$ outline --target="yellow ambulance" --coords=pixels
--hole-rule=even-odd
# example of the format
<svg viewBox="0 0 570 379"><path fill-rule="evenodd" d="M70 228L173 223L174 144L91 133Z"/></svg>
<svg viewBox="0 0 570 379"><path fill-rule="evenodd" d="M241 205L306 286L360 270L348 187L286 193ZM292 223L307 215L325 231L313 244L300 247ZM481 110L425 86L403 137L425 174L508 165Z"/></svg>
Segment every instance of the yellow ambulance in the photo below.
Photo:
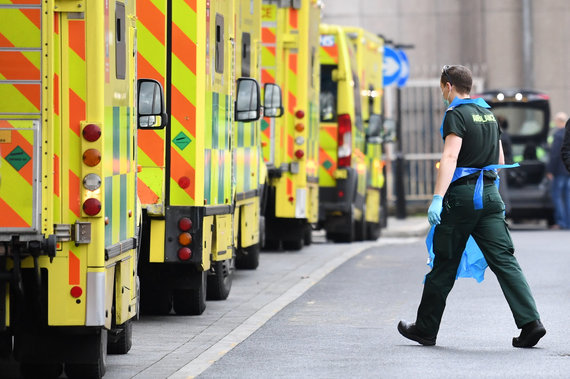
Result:
<svg viewBox="0 0 570 379"><path fill-rule="evenodd" d="M68 378L101 377L105 372L106 353L126 353L131 347L132 319L138 312L137 250L140 212L136 208L136 127L137 123L135 50L136 23L134 1L111 1L1 0L0 6L0 208L0 355L15 354L24 377L58 377L64 368ZM162 107L160 86L152 81L141 81L143 101L154 106L146 110L146 118L165 119Z"/></svg>
<svg viewBox="0 0 570 379"><path fill-rule="evenodd" d="M138 191L143 207L142 245L139 266L141 281L141 308L144 313L165 314L173 309L178 314L202 314L206 299L219 300L227 298L230 292L237 248L247 249L258 243L259 234L255 214L259 214L258 185L262 171L251 139L256 127L249 124L259 119L261 114L260 87L254 75L243 75L244 64L240 57L255 48L255 33L250 34L250 47L244 50L246 28L237 24L239 11L253 22L250 11L260 2L188 0L137 0L138 35L138 75L155 79L165 87L166 109L171 118L165 126L139 127L139 143L138 154L139 170ZM256 61L249 61L251 73L255 71Z"/></svg>
<svg viewBox="0 0 570 379"><path fill-rule="evenodd" d="M316 0L294 1L278 1L264 0L262 10L262 83L276 83L282 88L284 114L279 118L264 118L262 122L262 135L263 157L268 167L268 184L266 193L265 224L265 243L268 248L278 248L282 245L286 249L298 250L311 243L312 225L316 225L318 221L319 190L318 185L319 103L319 28L322 2Z"/></svg>
<svg viewBox="0 0 570 379"><path fill-rule="evenodd" d="M319 194L320 200L319 225L326 230L327 239L348 242L367 238L376 239L380 233L380 189L383 185L380 130L380 96L382 92L381 75L381 53L383 45L382 41L359 29L344 28L339 26L320 24L320 55L321 65L319 159Z"/></svg>
<svg viewBox="0 0 570 379"><path fill-rule="evenodd" d="M366 222L364 230L365 238L373 240L379 238L387 215L386 203L382 200L381 192L385 190L385 163L382 156L383 130L382 122L383 118L382 108L383 90L383 62L384 42L382 38L364 29L355 27L342 27L354 47L356 57L357 71L360 85L361 109L366 141L366 155L367 177L365 215Z"/></svg>

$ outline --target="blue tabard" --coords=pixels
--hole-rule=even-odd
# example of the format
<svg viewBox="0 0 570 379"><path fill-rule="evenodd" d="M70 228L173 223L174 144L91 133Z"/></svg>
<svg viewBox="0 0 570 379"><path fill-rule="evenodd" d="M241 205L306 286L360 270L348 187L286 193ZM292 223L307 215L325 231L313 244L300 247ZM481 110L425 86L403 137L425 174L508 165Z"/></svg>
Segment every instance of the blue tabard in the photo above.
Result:
<svg viewBox="0 0 570 379"><path fill-rule="evenodd" d="M460 277L472 277L479 282L483 281L485 271L488 265L480 249L473 238L469 236L468 240L457 271L456 279ZM476 183L473 200L474 202L474 209L483 209L483 171L495 171L500 168L510 168L519 166L519 163L508 165L490 165L480 168L457 167L451 181L452 182L462 177L480 172ZM463 104L475 104L484 108L491 108L482 98L472 99L460 99L456 97L447 109L446 113L454 108ZM432 226L426 239L426 245L428 252L428 260L427 264L433 268L433 261L435 256L433 250L433 239L435 226ZM445 114L440 128L440 132L443 139L443 125L445 118ZM499 187L500 180L498 174L494 184Z"/></svg>

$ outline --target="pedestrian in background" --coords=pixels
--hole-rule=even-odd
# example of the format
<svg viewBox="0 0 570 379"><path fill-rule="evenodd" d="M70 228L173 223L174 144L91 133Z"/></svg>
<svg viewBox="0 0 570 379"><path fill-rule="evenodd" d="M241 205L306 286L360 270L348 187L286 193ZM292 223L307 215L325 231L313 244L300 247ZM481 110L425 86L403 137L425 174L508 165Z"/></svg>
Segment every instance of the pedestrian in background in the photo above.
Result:
<svg viewBox="0 0 570 379"><path fill-rule="evenodd" d="M561 150L561 157L567 170L570 172L570 118L566 123L565 129L565 133L563 142Z"/></svg>
<svg viewBox="0 0 570 379"><path fill-rule="evenodd" d="M504 205L494 182L497 174L494 168L505 163L500 140L500 130L488 104L482 98L470 99L472 76L470 70L463 66L444 66L440 78L440 85L446 110L442 127L444 146L432 202L428 211L428 221L435 226L433 240L434 259L432 271L426 275L423 292L415 323L399 322L398 331L405 337L424 345L435 345L448 294L453 287L460 262L469 236L473 237L483 254L487 263L496 276L514 317L517 326L522 332L512 340L513 347L532 347L547 333L541 322L530 288L514 255L514 246L504 219Z"/></svg>
<svg viewBox="0 0 570 379"><path fill-rule="evenodd" d="M556 129L550 149L546 176L551 182L551 195L554 207L554 212L555 224L551 227L554 229L570 229L570 174L566 169L561 154L561 150L564 138L564 127L568 119L568 115L563 112L558 112L554 118L554 122Z"/></svg>

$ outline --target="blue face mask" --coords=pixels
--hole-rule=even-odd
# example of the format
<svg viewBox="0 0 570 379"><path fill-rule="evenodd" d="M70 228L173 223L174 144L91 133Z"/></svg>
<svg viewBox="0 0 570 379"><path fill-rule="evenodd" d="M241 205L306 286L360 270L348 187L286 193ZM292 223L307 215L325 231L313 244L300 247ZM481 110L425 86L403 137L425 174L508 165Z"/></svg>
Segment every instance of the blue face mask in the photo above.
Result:
<svg viewBox="0 0 570 379"><path fill-rule="evenodd" d="M442 95L443 103L446 110L450 105L450 102L445 96L442 90ZM448 95L449 97L449 94Z"/></svg>

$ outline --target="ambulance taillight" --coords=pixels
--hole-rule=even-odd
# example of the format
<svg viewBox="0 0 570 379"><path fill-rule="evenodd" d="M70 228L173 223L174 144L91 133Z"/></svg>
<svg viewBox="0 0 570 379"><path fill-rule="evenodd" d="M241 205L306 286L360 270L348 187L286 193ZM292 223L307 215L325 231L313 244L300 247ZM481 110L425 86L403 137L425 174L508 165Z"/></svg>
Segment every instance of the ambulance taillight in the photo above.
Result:
<svg viewBox="0 0 570 379"><path fill-rule="evenodd" d="M185 232L189 231L192 227L192 222L189 218L185 217L179 220L178 225L180 230Z"/></svg>
<svg viewBox="0 0 570 379"><path fill-rule="evenodd" d="M84 213L89 216L95 216L99 214L102 208L101 202L99 198L100 194L100 189L102 182L101 176L96 173L89 173L83 177L83 186L86 191L83 196L85 200L82 205ZM89 148L83 152L82 160L85 165L92 168L97 166L101 163L102 155L100 149L94 148ZM85 140L89 142L97 142L101 137L101 129L99 125L95 124L86 124L82 131L82 135Z"/></svg>
<svg viewBox="0 0 570 379"><path fill-rule="evenodd" d="M338 146L338 167L348 167L351 165L352 145L352 135L351 130L352 128L350 116L349 114L339 114L338 117L338 140L337 138Z"/></svg>
<svg viewBox="0 0 570 379"><path fill-rule="evenodd" d="M192 241L192 237L190 233L186 232L184 232L180 234L178 240L179 240L179 244L185 246L189 245Z"/></svg>
<svg viewBox="0 0 570 379"><path fill-rule="evenodd" d="M178 237L178 241L181 246L178 251L178 257L181 261L185 261L190 259L192 255L192 251L189 247L193 240L192 236L189 232L192 227L192 223L191 219L187 217L184 217L178 220L178 226L181 232Z"/></svg>
<svg viewBox="0 0 570 379"><path fill-rule="evenodd" d="M83 204L83 210L86 214L90 216L94 216L98 214L101 210L101 203L98 199L92 198L88 198Z"/></svg>
<svg viewBox="0 0 570 379"><path fill-rule="evenodd" d="M94 142L98 140L100 138L101 134L101 129L98 125L94 124L87 124L84 128L82 133L84 138L88 141L90 142Z"/></svg>
<svg viewBox="0 0 570 379"><path fill-rule="evenodd" d="M192 255L191 249L187 247L183 247L178 250L178 256L180 260L185 261L190 259Z"/></svg>

